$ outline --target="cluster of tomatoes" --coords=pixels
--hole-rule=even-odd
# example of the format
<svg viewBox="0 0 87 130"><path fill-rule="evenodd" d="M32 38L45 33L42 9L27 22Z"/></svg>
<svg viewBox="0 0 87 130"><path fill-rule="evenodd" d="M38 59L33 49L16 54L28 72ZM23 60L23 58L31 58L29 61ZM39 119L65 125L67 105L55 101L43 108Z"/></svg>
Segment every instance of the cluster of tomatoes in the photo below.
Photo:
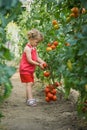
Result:
<svg viewBox="0 0 87 130"><path fill-rule="evenodd" d="M47 85L44 90L45 94L45 100L48 102L52 101L56 101L57 99L57 95L56 97L57 92L57 88L56 90L57 85L55 84L56 85L50 84L52 85Z"/></svg>
<svg viewBox="0 0 87 130"><path fill-rule="evenodd" d="M55 42L49 43L48 42L46 50L47 52L52 50L56 49L56 48L58 45L59 44L58 41L53 41ZM46 70L45 72L44 70L44 75L45 77L49 77L51 75L48 69L45 68L48 68L48 66L45 62L43 65L44 69L47 69Z"/></svg>
<svg viewBox="0 0 87 130"><path fill-rule="evenodd" d="M74 18L78 17L79 13L79 11L78 7L73 7L71 10L70 18L71 17L76 17Z"/></svg>
<svg viewBox="0 0 87 130"><path fill-rule="evenodd" d="M71 18L77 18L79 15L84 14L87 12L87 10L84 8L79 9L78 7L74 7L71 9L71 13L70 14L68 18L67 16L67 22L70 22Z"/></svg>
<svg viewBox="0 0 87 130"><path fill-rule="evenodd" d="M71 10L71 12L68 18L67 17L67 21L69 21L71 17L76 18L81 14L85 14L86 13L86 9L84 8L79 9L78 7L73 7Z"/></svg>
<svg viewBox="0 0 87 130"><path fill-rule="evenodd" d="M52 50L56 49L56 48L58 45L59 44L58 41L53 41L55 42L49 43L48 42L47 46L46 50L47 52Z"/></svg>
<svg viewBox="0 0 87 130"><path fill-rule="evenodd" d="M44 73L43 73L45 77L49 77L50 75L50 71L49 70L45 70ZM48 67L47 63L44 63L43 65L44 69L48 68Z"/></svg>
<svg viewBox="0 0 87 130"><path fill-rule="evenodd" d="M84 104L82 109L83 113L87 112L87 99L86 101L85 99Z"/></svg>
<svg viewBox="0 0 87 130"><path fill-rule="evenodd" d="M54 84L50 84L46 86L44 90L45 94L45 100L48 102L52 101L56 101L57 99L57 95L56 97L57 91L57 87L61 86L61 83L59 82L55 82ZM49 70L48 70L48 66L45 62L43 65L43 67L47 70L44 71L44 75L47 79L50 75L51 77L51 74ZM47 68L47 69L46 69L46 68Z"/></svg>
<svg viewBox="0 0 87 130"><path fill-rule="evenodd" d="M52 23L52 24L54 28L55 29L59 29L59 25L57 20L53 20Z"/></svg>

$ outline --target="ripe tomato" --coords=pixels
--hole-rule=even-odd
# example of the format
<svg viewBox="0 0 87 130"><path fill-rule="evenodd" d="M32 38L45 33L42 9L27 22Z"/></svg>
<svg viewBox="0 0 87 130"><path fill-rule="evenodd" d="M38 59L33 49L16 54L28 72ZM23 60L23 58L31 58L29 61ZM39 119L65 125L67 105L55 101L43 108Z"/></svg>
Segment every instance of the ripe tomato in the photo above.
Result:
<svg viewBox="0 0 87 130"><path fill-rule="evenodd" d="M50 92L55 95L57 92L57 91L58 90L54 89Z"/></svg>
<svg viewBox="0 0 87 130"><path fill-rule="evenodd" d="M75 17L75 15L76 14L72 13L71 12L70 17Z"/></svg>
<svg viewBox="0 0 87 130"><path fill-rule="evenodd" d="M48 98L53 99L53 94L49 92L48 92L47 96Z"/></svg>
<svg viewBox="0 0 87 130"><path fill-rule="evenodd" d="M46 94L49 92L50 92L50 90L47 86L44 90Z"/></svg>
<svg viewBox="0 0 87 130"><path fill-rule="evenodd" d="M58 41L54 41L53 43L56 47L58 45Z"/></svg>
<svg viewBox="0 0 87 130"><path fill-rule="evenodd" d="M61 85L60 84L59 82L55 82L55 86L57 87Z"/></svg>
<svg viewBox="0 0 87 130"><path fill-rule="evenodd" d="M50 98L46 96L45 100L48 102L50 102Z"/></svg>
<svg viewBox="0 0 87 130"><path fill-rule="evenodd" d="M51 43L48 43L47 46L50 47L51 45Z"/></svg>
<svg viewBox="0 0 87 130"><path fill-rule="evenodd" d="M49 85L51 91L52 90L54 89L54 85L52 84Z"/></svg>
<svg viewBox="0 0 87 130"><path fill-rule="evenodd" d="M70 10L74 13L79 13L79 11L78 7L74 7Z"/></svg>
<svg viewBox="0 0 87 130"><path fill-rule="evenodd" d="M45 77L49 77L50 76L50 72L48 71L44 71L44 75Z"/></svg>
<svg viewBox="0 0 87 130"><path fill-rule="evenodd" d="M53 50L57 47L54 45L55 44L51 45L52 50Z"/></svg>
<svg viewBox="0 0 87 130"><path fill-rule="evenodd" d="M52 101L56 101L57 100L57 96L55 94L52 99L54 100Z"/></svg>
<svg viewBox="0 0 87 130"><path fill-rule="evenodd" d="M47 63L43 63L43 67L46 68L47 67Z"/></svg>
<svg viewBox="0 0 87 130"><path fill-rule="evenodd" d="M58 24L57 20L53 20L52 23L54 25Z"/></svg>

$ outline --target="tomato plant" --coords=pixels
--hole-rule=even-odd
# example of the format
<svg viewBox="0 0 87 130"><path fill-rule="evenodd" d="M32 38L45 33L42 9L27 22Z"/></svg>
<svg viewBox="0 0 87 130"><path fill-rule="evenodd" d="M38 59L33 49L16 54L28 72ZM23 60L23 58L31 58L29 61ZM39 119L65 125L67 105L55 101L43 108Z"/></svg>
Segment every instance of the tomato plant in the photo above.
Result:
<svg viewBox="0 0 87 130"><path fill-rule="evenodd" d="M52 84L52 85L58 82L57 86L60 86L61 82L61 78L63 80L63 84L65 91L65 97L69 97L70 89L72 88L80 92L80 96L78 100L77 105L79 115L84 116L87 118L87 112L85 103L87 99L87 47L87 43L86 45L87 39L87 19L86 21L87 15L87 1L85 0L84 1L80 0L64 0L60 1L56 0L47 0L49 1L43 0L34 0L31 6L31 10L30 12L26 11L26 9L23 10L21 15L18 18L17 23L20 27L21 31L20 34L20 42L21 40L20 47L20 52L22 52L22 50L27 41L27 31L32 28L36 28L43 32L44 36L44 41L38 46L38 50L41 57L44 57L44 60L47 62L48 66L45 70L50 72L50 76L46 77L43 75L43 71L38 68L37 69L36 74L37 78L39 78L43 81L47 81L47 84ZM3 34L4 30L2 29L1 33L0 33L3 38ZM47 96L46 99L49 103L50 100ZM3 53L1 53L2 58L3 57ZM6 55L4 52L4 57L6 57ZM6 22L2 22L3 25Z"/></svg>
<svg viewBox="0 0 87 130"><path fill-rule="evenodd" d="M71 88L75 89L75 90L79 91L80 95L80 97L78 101L78 112L82 113L78 115L85 115L86 118L86 114L87 112L86 110L84 114L82 110L81 112L82 105L87 98L87 92L85 88L85 86L87 83L87 57L87 45L86 43L87 39L86 34L87 36L87 24L86 20L87 14L87 9L86 4L87 4L86 0L84 0L84 2L80 0L78 2L75 0L76 1L72 1L66 0L61 2L53 1L40 1L37 6L35 12L36 10L36 14L32 9L34 19L36 16L38 20L38 26L34 25L35 22L32 23L33 27L37 27L44 32L45 39L42 45L40 47L39 45L40 55L43 57L44 54L44 60L46 60L47 64L48 64L51 75L50 74L49 80L45 78L45 80L39 70L38 69L37 76L40 78L47 81L48 82L55 83L53 82L58 81L60 82L62 77L63 77L65 93L65 96L68 97ZM58 41L58 44L56 48L50 46L54 41ZM36 0L33 4L34 4L38 3L37 2ZM43 3L43 7L41 7L42 5ZM48 45L48 43L52 43ZM56 27L53 26L57 25L56 26Z"/></svg>

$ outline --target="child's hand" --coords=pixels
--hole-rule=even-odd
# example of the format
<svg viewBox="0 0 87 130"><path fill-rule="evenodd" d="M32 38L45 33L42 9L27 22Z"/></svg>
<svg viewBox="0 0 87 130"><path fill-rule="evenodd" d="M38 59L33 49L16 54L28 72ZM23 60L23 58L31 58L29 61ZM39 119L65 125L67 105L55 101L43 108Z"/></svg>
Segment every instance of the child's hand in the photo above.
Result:
<svg viewBox="0 0 87 130"><path fill-rule="evenodd" d="M45 61L43 64L44 69L45 68L49 67L48 66L48 65Z"/></svg>
<svg viewBox="0 0 87 130"><path fill-rule="evenodd" d="M41 69L44 69L43 63L40 63L39 65Z"/></svg>
<svg viewBox="0 0 87 130"><path fill-rule="evenodd" d="M42 63L43 69L46 69L48 66L49 65L45 62Z"/></svg>

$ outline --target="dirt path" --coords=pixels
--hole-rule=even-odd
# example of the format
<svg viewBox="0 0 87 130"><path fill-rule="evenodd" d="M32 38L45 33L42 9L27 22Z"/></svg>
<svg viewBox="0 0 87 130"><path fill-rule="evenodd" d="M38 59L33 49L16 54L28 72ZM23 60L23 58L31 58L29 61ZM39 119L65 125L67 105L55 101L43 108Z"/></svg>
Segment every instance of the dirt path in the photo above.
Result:
<svg viewBox="0 0 87 130"><path fill-rule="evenodd" d="M72 103L68 100L65 100L64 98L60 99L58 96L58 100L56 102L46 103L44 99L44 95L42 87L40 83L36 83L33 91L35 94L35 96L38 100L38 105L35 107L30 107L26 105L25 100L25 88L23 84L21 84L19 77L19 73L17 72L18 73L14 74L11 80L14 87L13 88L11 96L7 99L1 108L5 116L2 120L0 127L0 130L82 130L84 129L80 129L78 125L77 120L75 108Z"/></svg>

